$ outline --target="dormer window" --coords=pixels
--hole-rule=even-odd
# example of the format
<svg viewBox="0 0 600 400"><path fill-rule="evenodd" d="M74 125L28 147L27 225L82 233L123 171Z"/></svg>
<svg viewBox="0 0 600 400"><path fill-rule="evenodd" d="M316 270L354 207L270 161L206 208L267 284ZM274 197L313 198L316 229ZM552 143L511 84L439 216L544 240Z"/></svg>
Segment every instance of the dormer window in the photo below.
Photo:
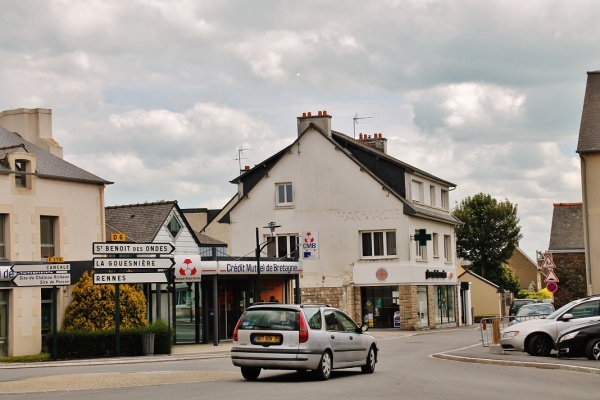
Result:
<svg viewBox="0 0 600 400"><path fill-rule="evenodd" d="M27 175L29 164L28 160L16 159L15 162L15 183L16 187L27 188Z"/></svg>

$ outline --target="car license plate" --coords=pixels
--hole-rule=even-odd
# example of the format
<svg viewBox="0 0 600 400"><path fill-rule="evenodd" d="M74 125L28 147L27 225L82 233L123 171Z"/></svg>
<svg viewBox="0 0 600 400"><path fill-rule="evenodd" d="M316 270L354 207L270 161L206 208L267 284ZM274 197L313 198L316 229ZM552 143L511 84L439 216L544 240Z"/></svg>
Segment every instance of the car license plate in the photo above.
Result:
<svg viewBox="0 0 600 400"><path fill-rule="evenodd" d="M281 338L280 336L272 335L256 335L254 341L257 344L280 344Z"/></svg>

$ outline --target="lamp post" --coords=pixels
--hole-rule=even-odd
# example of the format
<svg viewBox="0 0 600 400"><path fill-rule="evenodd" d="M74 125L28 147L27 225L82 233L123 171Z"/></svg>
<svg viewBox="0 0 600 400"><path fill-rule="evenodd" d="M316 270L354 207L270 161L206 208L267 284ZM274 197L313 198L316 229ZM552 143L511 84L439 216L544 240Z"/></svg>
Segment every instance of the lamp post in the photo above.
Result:
<svg viewBox="0 0 600 400"><path fill-rule="evenodd" d="M269 244L274 242L274 232L276 228L281 227L274 222L269 222L264 228L270 229L271 235L265 242L261 244L259 238L259 229L260 228L256 227L256 251L257 275L256 287L255 296L255 302L261 301L261 280L260 259L260 255L265 246Z"/></svg>

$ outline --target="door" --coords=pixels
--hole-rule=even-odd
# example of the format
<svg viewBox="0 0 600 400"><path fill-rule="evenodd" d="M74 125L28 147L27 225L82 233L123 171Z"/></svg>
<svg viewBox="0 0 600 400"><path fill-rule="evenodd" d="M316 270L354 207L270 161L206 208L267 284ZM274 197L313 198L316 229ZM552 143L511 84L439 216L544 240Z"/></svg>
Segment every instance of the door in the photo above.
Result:
<svg viewBox="0 0 600 400"><path fill-rule="evenodd" d="M352 319L342 312L336 311L336 315L345 332L346 338L347 352L346 359L349 362L358 362L366 359L368 350L367 346L369 345L366 337Z"/></svg>
<svg viewBox="0 0 600 400"><path fill-rule="evenodd" d="M348 360L349 340L349 336L346 332L344 327L339 320L334 310L326 310L324 314L326 329L333 352L333 359L334 365L339 364L346 363Z"/></svg>
<svg viewBox="0 0 600 400"><path fill-rule="evenodd" d="M598 320L600 315L600 300L594 300L581 303L576 305L570 309L563 313L561 317L557 318L556 325L556 330L553 335L555 339L561 331L576 325ZM562 319L565 314L571 314L573 318L567 319Z"/></svg>

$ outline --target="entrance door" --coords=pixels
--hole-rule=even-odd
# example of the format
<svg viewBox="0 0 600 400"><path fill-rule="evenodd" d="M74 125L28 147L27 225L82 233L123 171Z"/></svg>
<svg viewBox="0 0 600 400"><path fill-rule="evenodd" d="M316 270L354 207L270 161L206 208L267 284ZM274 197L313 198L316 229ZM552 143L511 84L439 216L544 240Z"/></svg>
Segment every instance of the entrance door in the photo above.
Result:
<svg viewBox="0 0 600 400"><path fill-rule="evenodd" d="M244 288L236 285L218 286L219 316L219 340L231 340L235 326L245 308L246 300L246 292Z"/></svg>

